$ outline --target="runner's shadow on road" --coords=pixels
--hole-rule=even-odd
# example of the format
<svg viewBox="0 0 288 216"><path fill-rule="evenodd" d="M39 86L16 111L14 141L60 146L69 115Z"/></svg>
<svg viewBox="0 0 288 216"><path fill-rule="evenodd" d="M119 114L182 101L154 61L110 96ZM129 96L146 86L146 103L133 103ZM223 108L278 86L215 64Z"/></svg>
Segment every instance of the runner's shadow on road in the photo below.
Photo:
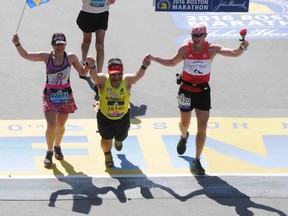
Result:
<svg viewBox="0 0 288 216"><path fill-rule="evenodd" d="M146 114L147 106L142 104L142 105L139 106L141 107L136 106L132 103L130 101L130 118L136 118L138 116L142 116Z"/></svg>
<svg viewBox="0 0 288 216"><path fill-rule="evenodd" d="M95 88L97 88L92 80L90 76L86 76L85 79L82 80L85 80L88 84L88 85L95 94L94 99L96 101L100 100L99 99L99 98L98 94L95 93Z"/></svg>
<svg viewBox="0 0 288 216"><path fill-rule="evenodd" d="M181 201L185 200L184 199L170 188L166 186L156 183L149 179L147 177L138 166L136 166L128 160L124 154L117 154L118 157L121 161L120 168L107 169L106 171L110 174L111 177L118 180L119 184L116 189L116 193L115 194L120 202L124 203L131 199L132 198L125 195L125 191L138 188L140 189L141 196L146 199L154 199L154 197L150 189L157 188L161 189L171 195L175 198ZM122 174L115 175L115 170L118 174L120 170L127 172L126 171L128 170L134 173L136 173L136 175L131 174L127 174L131 176L129 176ZM135 198L134 195L133 198Z"/></svg>
<svg viewBox="0 0 288 216"><path fill-rule="evenodd" d="M147 106L142 104L142 105L139 106L141 107L136 106L132 103L130 101L130 113L129 111L130 119L130 123L133 124L140 124L141 122L142 121L138 118L136 117L140 116L144 116L146 114Z"/></svg>
<svg viewBox="0 0 288 216"><path fill-rule="evenodd" d="M202 176L198 176L191 172L195 177L199 185L203 187L202 189L192 192L186 195L185 199L189 199L200 195L204 195L224 206L234 207L237 215L241 216L245 215L246 216L251 216L255 214L248 208L251 208L261 209L265 211L277 213L282 216L288 216L284 212L266 205L256 203L251 200L250 197L240 191L222 179L216 176L210 176L206 175ZM191 168L193 159L192 157L180 156L189 163L189 167Z"/></svg>
<svg viewBox="0 0 288 216"><path fill-rule="evenodd" d="M95 85L90 76L86 76L85 79L91 89L94 91L94 87Z"/></svg>
<svg viewBox="0 0 288 216"><path fill-rule="evenodd" d="M59 196L63 196L72 195L73 197L73 204L72 211L84 214L89 214L92 206L98 206L102 204L102 198L98 197L99 194L106 194L110 191L115 191L115 188L111 187L104 187L100 188L94 185L92 181L92 178L88 176L82 172L76 172L71 164L64 160L59 161L65 169L68 174L66 177L57 167L56 164L53 167L53 172L55 176L61 182L67 183L70 187L66 189L61 189L54 192L50 195L50 201L48 206L55 207L56 202Z"/></svg>

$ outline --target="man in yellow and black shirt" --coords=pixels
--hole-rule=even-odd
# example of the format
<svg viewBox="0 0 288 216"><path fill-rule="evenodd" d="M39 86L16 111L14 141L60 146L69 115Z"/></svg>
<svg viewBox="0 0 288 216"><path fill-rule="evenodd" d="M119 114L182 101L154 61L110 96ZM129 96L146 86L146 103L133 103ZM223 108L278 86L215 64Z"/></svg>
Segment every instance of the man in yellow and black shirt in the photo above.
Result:
<svg viewBox="0 0 288 216"><path fill-rule="evenodd" d="M139 79L143 77L147 68L151 62L148 54L143 60L141 67L133 74L127 74L123 75L123 65L121 60L117 58L110 59L108 62L108 74L100 73L96 73L95 65L89 65L91 69L90 71L90 75L94 83L97 85L99 94L99 108L97 114L98 129L101 137L101 147L105 155L105 167L114 167L113 158L111 152L113 138L114 140L114 146L117 151L122 150L122 142L127 138L130 125L129 108L131 88Z"/></svg>

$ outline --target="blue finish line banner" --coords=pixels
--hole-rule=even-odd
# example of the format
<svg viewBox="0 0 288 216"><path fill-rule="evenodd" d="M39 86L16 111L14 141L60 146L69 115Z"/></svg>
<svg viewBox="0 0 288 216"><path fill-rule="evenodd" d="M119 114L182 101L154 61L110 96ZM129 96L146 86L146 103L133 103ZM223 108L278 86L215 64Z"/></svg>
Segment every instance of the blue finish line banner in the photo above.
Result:
<svg viewBox="0 0 288 216"><path fill-rule="evenodd" d="M167 12L171 11L188 12L248 12L249 6L249 0L156 0L155 9L155 11Z"/></svg>

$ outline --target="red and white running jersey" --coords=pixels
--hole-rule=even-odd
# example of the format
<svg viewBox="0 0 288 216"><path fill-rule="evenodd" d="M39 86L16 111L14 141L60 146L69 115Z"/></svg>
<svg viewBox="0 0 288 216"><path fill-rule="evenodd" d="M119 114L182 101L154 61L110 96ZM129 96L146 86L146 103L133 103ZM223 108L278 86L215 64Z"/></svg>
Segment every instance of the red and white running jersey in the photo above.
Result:
<svg viewBox="0 0 288 216"><path fill-rule="evenodd" d="M201 84L209 82L210 78L210 74L211 66L212 61L210 60L209 51L209 45L208 41L205 41L205 46L203 50L204 51L199 54L197 54L193 51L192 46L192 41L190 40L187 45L187 55L184 61L183 69L182 74L182 80L195 84ZM194 87L184 84L186 83L182 83L181 86L182 89L192 92L200 92L201 90L202 89Z"/></svg>

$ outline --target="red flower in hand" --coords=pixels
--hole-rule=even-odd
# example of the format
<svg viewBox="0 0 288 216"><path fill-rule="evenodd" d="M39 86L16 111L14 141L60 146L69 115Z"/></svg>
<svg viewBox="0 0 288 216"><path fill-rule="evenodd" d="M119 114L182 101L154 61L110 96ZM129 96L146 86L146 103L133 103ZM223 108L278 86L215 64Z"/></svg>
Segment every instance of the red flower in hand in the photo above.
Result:
<svg viewBox="0 0 288 216"><path fill-rule="evenodd" d="M245 37L247 33L247 29L242 29L240 32L240 34L242 38L238 40L242 41L245 41Z"/></svg>

